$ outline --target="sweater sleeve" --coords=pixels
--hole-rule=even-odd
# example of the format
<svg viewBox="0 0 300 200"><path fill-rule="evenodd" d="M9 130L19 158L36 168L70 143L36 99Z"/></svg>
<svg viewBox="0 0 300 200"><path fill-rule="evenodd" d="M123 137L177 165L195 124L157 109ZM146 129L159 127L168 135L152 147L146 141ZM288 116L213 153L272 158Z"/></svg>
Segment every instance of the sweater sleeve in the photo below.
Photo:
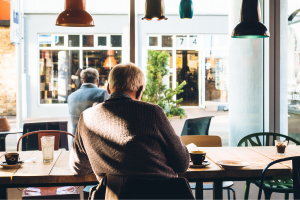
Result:
<svg viewBox="0 0 300 200"><path fill-rule="evenodd" d="M91 165L85 150L82 139L80 134L80 130L83 124L81 123L84 123L82 119L83 115L81 115L78 124L76 131L75 138L72 147L69 160L69 164L70 168L74 175L85 175L93 172Z"/></svg>
<svg viewBox="0 0 300 200"><path fill-rule="evenodd" d="M164 112L162 108L158 106L155 106L156 112L156 117L155 115L156 123L156 127L161 135L164 147L163 148L165 152L167 161L169 166L177 173L185 173L189 166L189 153L185 145L181 142L180 138L176 134L173 128Z"/></svg>

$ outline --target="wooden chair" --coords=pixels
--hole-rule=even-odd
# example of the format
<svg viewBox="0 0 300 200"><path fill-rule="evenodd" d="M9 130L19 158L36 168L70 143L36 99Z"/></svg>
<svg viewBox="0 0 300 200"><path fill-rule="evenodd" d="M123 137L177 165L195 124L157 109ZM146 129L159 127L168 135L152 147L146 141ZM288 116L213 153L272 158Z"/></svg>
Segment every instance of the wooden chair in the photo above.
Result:
<svg viewBox="0 0 300 200"><path fill-rule="evenodd" d="M198 147L222 147L222 141L220 137L219 136L205 135L189 135L185 136L181 136L180 138L182 142L186 145L193 143ZM235 190L231 187L235 184L231 181L226 181L224 182L223 183L223 189L228 191L228 199L230 199L230 191L232 191L233 195L233 199L236 199ZM213 190L213 182L204 182L203 185L203 190ZM196 189L197 183L198 182L194 183L190 183L192 189Z"/></svg>
<svg viewBox="0 0 300 200"><path fill-rule="evenodd" d="M300 185L300 156L295 156L297 157L290 157L276 160L270 163L264 168L260 182L259 189L258 200L262 199L261 198L262 190L268 189L269 188L265 188L265 183L264 178L265 180L265 174L268 168L277 163L280 163L286 161L292 160L292 178L293 182L292 183L293 187L292 188L292 192L294 195L294 199L296 200L300 199L300 189L299 191Z"/></svg>
<svg viewBox="0 0 300 200"><path fill-rule="evenodd" d="M31 187L27 188L22 191L22 199L73 199L80 200L80 195L76 187L72 186L69 186L65 187ZM19 151L19 145L21 140L25 137L29 135L37 134L38 135L38 139L39 149L41 152L41 140L40 140L42 136L55 136L55 139L54 150L58 150L59 146L60 134L64 134L72 136L74 139L74 135L71 134L67 132L62 131L46 130L44 131L37 131L28 133L23 135L19 140L17 144L17 151Z"/></svg>
<svg viewBox="0 0 300 200"><path fill-rule="evenodd" d="M291 142L295 143L296 145L300 145L300 142L288 136L277 133L269 132L260 132L258 133L254 133L246 136L240 140L237 146L239 147L246 146L244 147L253 146L275 146L275 140L279 137L283 138L288 141L288 145ZM280 193L284 193L285 195L285 200L289 200L289 193L293 193L293 180L288 177L273 177L273 180L269 180L265 181L264 190L265 195L265 199L270 199L271 196L273 192ZM244 195L244 199L247 200L249 196L250 186L251 183L255 184L258 188L260 184L259 180L255 180L253 181L246 181L245 191Z"/></svg>

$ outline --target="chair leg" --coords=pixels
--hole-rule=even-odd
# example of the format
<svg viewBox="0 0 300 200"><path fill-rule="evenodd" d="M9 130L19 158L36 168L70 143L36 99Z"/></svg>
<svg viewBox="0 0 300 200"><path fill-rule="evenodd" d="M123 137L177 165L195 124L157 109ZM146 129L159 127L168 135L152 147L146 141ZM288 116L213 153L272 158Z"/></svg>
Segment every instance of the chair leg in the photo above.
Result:
<svg viewBox="0 0 300 200"><path fill-rule="evenodd" d="M285 193L285 197L284 195L285 200L289 200L289 193Z"/></svg>
<svg viewBox="0 0 300 200"><path fill-rule="evenodd" d="M228 200L230 200L230 192L229 188L227 189L228 195Z"/></svg>
<svg viewBox="0 0 300 200"><path fill-rule="evenodd" d="M233 188L228 188L232 191L233 195L233 199L236 200L236 196L235 191Z"/></svg>
<svg viewBox="0 0 300 200"><path fill-rule="evenodd" d="M246 181L245 190L244 196L244 200L248 200L249 196L250 184L252 183L248 181Z"/></svg>
<svg viewBox="0 0 300 200"><path fill-rule="evenodd" d="M272 192L268 190L264 190L265 198L265 200L270 200L272 193Z"/></svg>

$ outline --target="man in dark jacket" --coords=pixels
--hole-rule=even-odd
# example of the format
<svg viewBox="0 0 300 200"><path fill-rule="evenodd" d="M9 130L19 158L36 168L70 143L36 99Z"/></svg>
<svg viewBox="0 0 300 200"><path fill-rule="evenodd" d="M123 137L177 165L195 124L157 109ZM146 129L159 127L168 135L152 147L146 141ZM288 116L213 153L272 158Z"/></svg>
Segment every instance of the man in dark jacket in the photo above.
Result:
<svg viewBox="0 0 300 200"><path fill-rule="evenodd" d="M97 70L92 68L88 68L84 70L80 73L82 86L75 92L71 94L68 98L68 102L69 112L71 119L72 126L73 130L72 129L72 134L75 135L76 130L78 121L80 116L82 112L88 108L92 107L94 103L101 103L107 99L108 98L108 94L106 90L98 88L99 76L99 74Z"/></svg>

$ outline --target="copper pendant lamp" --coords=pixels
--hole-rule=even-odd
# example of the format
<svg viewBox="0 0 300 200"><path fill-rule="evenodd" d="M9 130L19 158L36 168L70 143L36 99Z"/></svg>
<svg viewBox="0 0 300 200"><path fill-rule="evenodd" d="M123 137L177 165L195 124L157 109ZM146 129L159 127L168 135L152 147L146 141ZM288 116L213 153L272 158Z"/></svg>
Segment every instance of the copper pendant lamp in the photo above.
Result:
<svg viewBox="0 0 300 200"><path fill-rule="evenodd" d="M111 70L116 64L117 66L117 62L114 56L115 54L114 50L108 50L107 52L107 56L108 56L105 61L103 65L104 68L107 69Z"/></svg>
<svg viewBox="0 0 300 200"><path fill-rule="evenodd" d="M159 21L165 19L163 20L167 20L166 16L165 18L165 13L164 0L146 0L145 7L145 17L141 19L143 20L145 19L150 21L151 20L157 20Z"/></svg>
<svg viewBox="0 0 300 200"><path fill-rule="evenodd" d="M59 15L56 21L56 25L58 26L75 27L91 27L95 26L94 21L91 15L85 10L86 6L86 0L65 0L65 11L59 14Z"/></svg>
<svg viewBox="0 0 300 200"><path fill-rule="evenodd" d="M260 22L260 11L259 0L243 0L241 10L240 18L240 22L234 29L231 36L233 38L265 38L269 37L268 30L265 25Z"/></svg>

